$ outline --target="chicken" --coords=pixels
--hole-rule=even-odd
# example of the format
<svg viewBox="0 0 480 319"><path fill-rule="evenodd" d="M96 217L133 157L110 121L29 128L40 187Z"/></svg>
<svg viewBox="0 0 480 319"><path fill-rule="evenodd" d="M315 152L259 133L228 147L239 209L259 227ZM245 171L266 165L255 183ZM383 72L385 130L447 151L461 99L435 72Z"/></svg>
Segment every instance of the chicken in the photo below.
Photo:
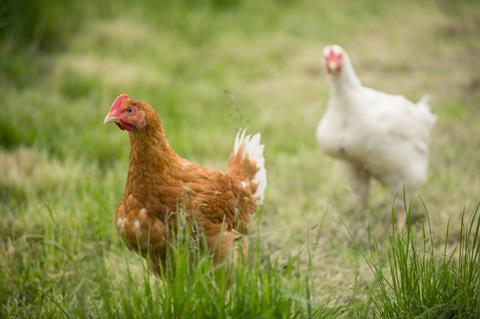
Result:
<svg viewBox="0 0 480 319"><path fill-rule="evenodd" d="M226 171L222 171L206 168L182 158L172 149L167 140L159 116L151 106L122 94L113 103L103 123L115 123L119 128L128 132L131 146L128 173L124 195L116 211L115 218L116 226L127 247L145 257L149 254L153 271L158 275L165 261L169 239L169 234L179 226L178 220L179 214L183 214L187 222L197 224L204 235L215 263L222 261L229 253L238 254L234 248L234 242L240 242L241 253L245 253L247 248L245 236L248 231L249 215L256 212L256 207L263 203L267 180L263 154L264 146L260 144L260 133L253 136L246 135L244 130L239 132L235 140Z"/></svg>
<svg viewBox="0 0 480 319"><path fill-rule="evenodd" d="M324 49L324 65L331 88L327 109L317 128L316 136L321 147L327 154L343 161L347 170L352 190L361 207L367 206L370 181L374 177L397 195L396 206L402 208L402 196L404 189L409 195L419 189L426 180L429 162L429 138L437 117L430 112L427 96L415 104L400 95L390 95L362 86L345 51L339 45L331 45Z"/></svg>

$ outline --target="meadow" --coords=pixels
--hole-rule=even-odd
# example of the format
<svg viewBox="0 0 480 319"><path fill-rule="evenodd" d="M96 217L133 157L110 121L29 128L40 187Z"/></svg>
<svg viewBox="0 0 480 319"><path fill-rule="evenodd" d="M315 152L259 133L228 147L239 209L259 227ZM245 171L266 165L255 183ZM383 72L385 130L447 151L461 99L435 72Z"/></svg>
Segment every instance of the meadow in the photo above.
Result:
<svg viewBox="0 0 480 319"><path fill-rule="evenodd" d="M41 1L5 1L0 12L0 317L5 318L373 318L480 318L480 241L479 234L480 170L480 3L474 1L427 0L423 1L340 1L287 0L115 1L94 2L49 0ZM127 249L114 227L113 216L122 194L127 171L129 147L127 134L111 126L103 126L103 119L115 97L124 92L154 106L162 118L169 143L181 156L210 167L225 168L236 132L243 127L263 135L268 181L265 204L252 219L251 258L234 270L214 268L202 252L196 252L195 265L190 262L191 247L179 237L172 278L157 279L150 274L143 259ZM367 210L356 210L339 165L318 148L314 130L324 111L329 92L321 61L323 46L336 42L346 49L364 85L417 100L429 93L438 121L432 136L429 180L413 199L410 211L429 215L423 221L398 234L391 228L393 196L379 184L374 184Z"/></svg>

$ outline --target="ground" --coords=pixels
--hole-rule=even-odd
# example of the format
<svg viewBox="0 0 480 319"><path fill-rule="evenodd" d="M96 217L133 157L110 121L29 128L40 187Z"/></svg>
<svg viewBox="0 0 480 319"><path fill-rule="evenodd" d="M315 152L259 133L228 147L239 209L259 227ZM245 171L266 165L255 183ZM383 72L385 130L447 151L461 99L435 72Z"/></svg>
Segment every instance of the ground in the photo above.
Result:
<svg viewBox="0 0 480 319"><path fill-rule="evenodd" d="M128 137L124 132L102 124L111 102L123 91L154 106L162 118L170 144L181 156L211 167L225 168L237 129L246 127L250 133L260 132L264 143L268 181L265 204L252 219L264 253L284 259L310 246L317 299L326 304L343 305L365 297L364 290L372 275L360 252L368 243L369 235L382 241L390 227L392 195L379 184L374 184L368 209L357 211L346 187L346 178L335 161L322 153L315 140L315 128L325 109L329 91L321 63L323 47L334 42L347 49L359 77L366 86L418 100L426 93L432 97L432 110L438 117L431 144L431 166L428 181L414 199L414 209L423 212L422 199L428 211L434 234L441 237L450 221L453 245L462 211L470 212L480 199L480 77L479 6L473 1L450 5L447 1L401 2L365 1L272 1L210 2L192 7L172 2L123 10L120 4L88 16L67 36L61 49L36 53L30 71L28 52L16 57L5 41L1 52L10 62L1 76L0 157L0 252L4 292L15 294L34 310L39 298L65 280L67 289L82 289L71 281L95 288L98 255L120 283L126 276L126 265L139 268L144 261L125 248L114 227L113 214L122 193L128 162ZM27 316L29 310L15 312L10 300L7 313Z"/></svg>

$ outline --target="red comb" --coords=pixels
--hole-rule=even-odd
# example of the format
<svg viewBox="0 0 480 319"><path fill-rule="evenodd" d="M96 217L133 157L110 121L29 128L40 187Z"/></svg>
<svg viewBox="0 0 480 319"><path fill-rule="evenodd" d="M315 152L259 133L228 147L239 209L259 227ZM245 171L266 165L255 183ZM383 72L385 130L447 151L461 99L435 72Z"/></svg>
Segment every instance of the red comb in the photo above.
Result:
<svg viewBox="0 0 480 319"><path fill-rule="evenodd" d="M111 108L115 108L120 106L125 100L129 98L127 94L125 93L123 93L116 98L112 104Z"/></svg>
<svg viewBox="0 0 480 319"><path fill-rule="evenodd" d="M326 60L334 60L337 56L333 48L334 47L330 47L328 52L326 56L325 57ZM339 55L340 57L340 54Z"/></svg>

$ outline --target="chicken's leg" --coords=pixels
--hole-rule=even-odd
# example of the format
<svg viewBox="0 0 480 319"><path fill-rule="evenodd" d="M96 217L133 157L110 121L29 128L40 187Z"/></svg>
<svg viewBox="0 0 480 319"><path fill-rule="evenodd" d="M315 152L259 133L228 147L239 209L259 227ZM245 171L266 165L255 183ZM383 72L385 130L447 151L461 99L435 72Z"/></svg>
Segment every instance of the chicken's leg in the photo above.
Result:
<svg viewBox="0 0 480 319"><path fill-rule="evenodd" d="M357 204L360 209L364 209L368 203L368 199L370 183L370 176L365 168L354 164L345 163L344 167L347 174L347 178L349 179L349 187L357 202Z"/></svg>
<svg viewBox="0 0 480 319"><path fill-rule="evenodd" d="M411 211L409 208L409 215L407 221L407 214L408 204L406 204L406 200L412 198L413 192L405 188L402 192L395 192L396 195L394 203L395 213L395 221L398 232L404 230L407 224L411 225L422 219L423 215L419 213L412 209Z"/></svg>
<svg viewBox="0 0 480 319"><path fill-rule="evenodd" d="M398 231L400 232L405 229L406 223L406 211L405 204L403 198L400 198L397 196L394 201L395 219L395 224Z"/></svg>
<svg viewBox="0 0 480 319"><path fill-rule="evenodd" d="M163 271L167 270L166 266L166 262L165 257L161 258L162 257L155 255L157 254L153 254L150 256L151 260L151 268L153 272L156 277L161 277L162 271Z"/></svg>
<svg viewBox="0 0 480 319"><path fill-rule="evenodd" d="M208 242L210 247L213 251L214 257L214 261L217 262L224 260L227 255L231 254L233 262L238 262L240 258L246 256L247 250L247 245L246 238L242 235L234 231L224 231L221 234L214 236L207 237Z"/></svg>

